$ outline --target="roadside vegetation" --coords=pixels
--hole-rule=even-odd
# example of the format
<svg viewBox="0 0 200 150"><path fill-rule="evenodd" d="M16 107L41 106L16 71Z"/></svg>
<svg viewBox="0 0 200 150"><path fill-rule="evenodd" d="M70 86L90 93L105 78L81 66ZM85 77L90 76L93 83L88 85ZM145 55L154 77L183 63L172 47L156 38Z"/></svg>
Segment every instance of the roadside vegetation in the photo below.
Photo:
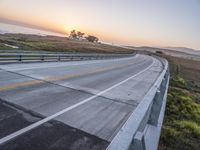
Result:
<svg viewBox="0 0 200 150"><path fill-rule="evenodd" d="M178 58L169 56L165 56L168 60L170 64L171 77L167 103L165 117L163 126L161 136L159 147L159 150L199 150L200 146L200 61L195 61L188 59Z"/></svg>
<svg viewBox="0 0 200 150"><path fill-rule="evenodd" d="M119 46L110 45L99 42L97 37L90 35L84 36L84 33L73 31L72 31L69 37L46 36L45 36L21 34L0 34L0 49L5 49L4 45L2 44L7 44L19 47L18 49L21 50L40 51L38 50L53 52L66 52L73 53L77 52L82 53L133 53L134 51L127 48L117 47Z"/></svg>

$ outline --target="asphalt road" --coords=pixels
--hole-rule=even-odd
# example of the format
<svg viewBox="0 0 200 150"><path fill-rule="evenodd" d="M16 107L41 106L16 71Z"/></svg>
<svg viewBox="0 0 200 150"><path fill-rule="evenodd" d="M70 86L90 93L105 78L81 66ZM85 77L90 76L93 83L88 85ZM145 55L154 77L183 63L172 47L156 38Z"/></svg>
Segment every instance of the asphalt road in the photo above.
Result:
<svg viewBox="0 0 200 150"><path fill-rule="evenodd" d="M105 149L126 121L156 80L163 69L162 63L153 57L142 55L138 55L129 58L102 60L63 62L16 64L0 65L0 145L0 149L40 149Z"/></svg>

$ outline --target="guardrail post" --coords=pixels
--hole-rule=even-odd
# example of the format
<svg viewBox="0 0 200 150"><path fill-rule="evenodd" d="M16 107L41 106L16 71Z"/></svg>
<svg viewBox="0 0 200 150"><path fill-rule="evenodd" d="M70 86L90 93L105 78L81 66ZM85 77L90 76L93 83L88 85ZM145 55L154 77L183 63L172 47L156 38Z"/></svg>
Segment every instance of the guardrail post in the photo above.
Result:
<svg viewBox="0 0 200 150"><path fill-rule="evenodd" d="M22 55L19 55L19 61L22 61Z"/></svg>
<svg viewBox="0 0 200 150"><path fill-rule="evenodd" d="M154 98L154 99L151 112L148 122L148 123L152 125L157 126L159 116L161 108L163 102L163 98L166 87L166 81L167 81L166 77L164 77L161 84L159 89L158 89Z"/></svg>
<svg viewBox="0 0 200 150"><path fill-rule="evenodd" d="M58 61L62 60L61 59L60 55L59 57L58 55Z"/></svg>
<svg viewBox="0 0 200 150"><path fill-rule="evenodd" d="M41 56L41 61L44 61L44 55Z"/></svg>
<svg viewBox="0 0 200 150"><path fill-rule="evenodd" d="M146 150L145 142L144 138L144 134L143 133L138 131L134 137L133 142L133 144L132 144L130 149L133 150Z"/></svg>
<svg viewBox="0 0 200 150"><path fill-rule="evenodd" d="M154 98L151 112L148 122L148 123L152 125L157 126L158 119L159 113L159 106L161 102L158 102L161 100L160 97L161 94L159 93L161 93L160 90L157 90L156 94Z"/></svg>

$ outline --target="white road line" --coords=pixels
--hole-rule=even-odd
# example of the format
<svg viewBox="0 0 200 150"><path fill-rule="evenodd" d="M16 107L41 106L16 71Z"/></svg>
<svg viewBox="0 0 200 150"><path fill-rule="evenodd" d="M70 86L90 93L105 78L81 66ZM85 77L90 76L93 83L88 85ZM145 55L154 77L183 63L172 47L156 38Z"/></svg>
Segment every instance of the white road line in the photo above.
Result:
<svg viewBox="0 0 200 150"><path fill-rule="evenodd" d="M25 65L24 69L22 65L22 67L23 68L16 68L12 69L12 65L14 64L11 64L11 66L0 65L0 68L10 71L19 71L26 70L37 69L52 68L70 66L82 65L95 64L102 63L102 62L102 60L99 60L93 61L95 60L89 61L89 60L85 62L76 61L74 62L62 62L65 64L58 64L61 62L49 62L53 65L48 65L44 64L44 66L27 67ZM138 56L138 54L134 55L136 56L126 58L116 59L107 60L103 60L104 61L103 63L112 62L118 61L122 61L131 59L139 57ZM52 63L57 63L55 64ZM76 64L71 64L74 63ZM24 65L25 64L21 64L23 65Z"/></svg>
<svg viewBox="0 0 200 150"><path fill-rule="evenodd" d="M155 62L155 59L153 58L152 57L153 61L150 66L134 75L114 85L102 91L97 94L86 99L76 104L62 110L52 115L41 120L26 127L11 134L5 137L0 139L0 145L13 139L18 136L23 134L41 125L53 119L58 116L63 114L68 111L73 109L85 103L90 101L99 96L115 88L120 85L137 76L144 72L153 66Z"/></svg>

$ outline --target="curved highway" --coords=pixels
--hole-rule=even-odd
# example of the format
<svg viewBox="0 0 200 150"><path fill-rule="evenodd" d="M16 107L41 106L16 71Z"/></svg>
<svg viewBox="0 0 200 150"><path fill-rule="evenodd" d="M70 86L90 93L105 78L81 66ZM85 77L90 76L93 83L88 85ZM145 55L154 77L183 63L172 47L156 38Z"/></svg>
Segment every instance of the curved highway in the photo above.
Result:
<svg viewBox="0 0 200 150"><path fill-rule="evenodd" d="M159 76L163 69L162 63L158 60L150 56L136 54L134 57L127 58L104 60L78 61L70 62L62 62L36 63L0 65L0 149L8 150L15 149L23 150L28 149L35 149L39 150L50 149L68 149L72 150L77 149L105 149L109 144L124 124Z"/></svg>

